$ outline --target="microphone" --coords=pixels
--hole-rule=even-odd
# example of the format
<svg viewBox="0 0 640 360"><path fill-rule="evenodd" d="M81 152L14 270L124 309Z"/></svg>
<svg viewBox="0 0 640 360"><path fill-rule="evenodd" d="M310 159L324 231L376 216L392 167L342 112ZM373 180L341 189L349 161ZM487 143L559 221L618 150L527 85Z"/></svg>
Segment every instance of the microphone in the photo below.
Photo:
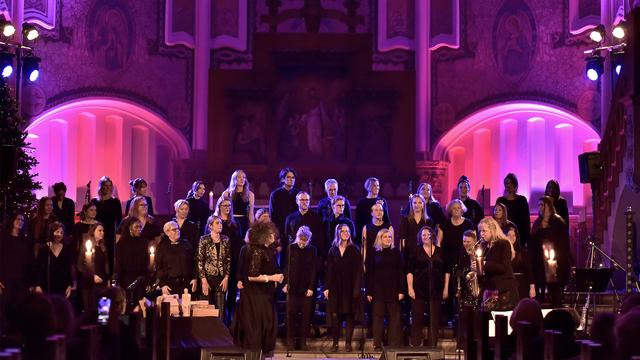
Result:
<svg viewBox="0 0 640 360"><path fill-rule="evenodd" d="M127 288L128 291L132 291L142 284L141 283L145 280L145 277L141 276L140 276L136 278L136 280L131 283Z"/></svg>

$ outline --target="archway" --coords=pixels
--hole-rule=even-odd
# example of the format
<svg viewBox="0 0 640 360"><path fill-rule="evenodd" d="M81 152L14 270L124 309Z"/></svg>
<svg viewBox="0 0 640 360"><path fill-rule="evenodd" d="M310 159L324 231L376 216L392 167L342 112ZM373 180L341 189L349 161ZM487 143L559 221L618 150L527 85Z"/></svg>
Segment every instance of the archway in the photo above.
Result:
<svg viewBox="0 0 640 360"><path fill-rule="evenodd" d="M159 115L137 104L117 98L82 98L59 105L49 110L34 120L26 130L39 164L34 171L38 173L37 180L42 182L44 188L36 193L37 197L50 195L50 186L55 182L64 181L68 188L67 196L76 201L76 207L80 208L84 200L86 183L92 181L92 198L97 193L97 180L104 175L110 175L121 200L127 200L130 196L128 182L133 177L143 177L148 181L150 192L155 195L155 207L162 212L167 212L170 200L165 194L173 178L173 164L175 160L188 158L190 153L189 145L185 137Z"/></svg>

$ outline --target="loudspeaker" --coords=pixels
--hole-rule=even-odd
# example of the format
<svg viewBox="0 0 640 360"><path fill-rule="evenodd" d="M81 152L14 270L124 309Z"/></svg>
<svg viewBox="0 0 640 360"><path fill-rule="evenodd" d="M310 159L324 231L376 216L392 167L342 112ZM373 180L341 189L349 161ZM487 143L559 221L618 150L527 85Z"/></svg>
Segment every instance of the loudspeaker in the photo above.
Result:
<svg viewBox="0 0 640 360"><path fill-rule="evenodd" d="M200 360L259 360L263 357L261 351L254 352L237 347L217 347L215 348L202 348L201 353Z"/></svg>
<svg viewBox="0 0 640 360"><path fill-rule="evenodd" d="M602 171L601 166L600 157L600 153L597 151L593 152L589 152L583 153L578 156L580 175L580 183L591 183L601 178Z"/></svg>
<svg viewBox="0 0 640 360"><path fill-rule="evenodd" d="M445 359L444 350L436 348L426 348L406 347L402 347L390 348L384 347L381 355L380 360L436 360Z"/></svg>

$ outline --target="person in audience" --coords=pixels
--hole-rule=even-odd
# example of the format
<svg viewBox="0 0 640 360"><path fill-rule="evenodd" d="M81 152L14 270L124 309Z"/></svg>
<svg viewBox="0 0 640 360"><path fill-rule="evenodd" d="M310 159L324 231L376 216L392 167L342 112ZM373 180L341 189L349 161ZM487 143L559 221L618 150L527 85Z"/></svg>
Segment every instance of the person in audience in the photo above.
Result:
<svg viewBox="0 0 640 360"><path fill-rule="evenodd" d="M378 179L374 177L368 177L364 183L364 187L367 192L366 197L362 198L357 202L355 222L356 229L362 229L365 225L369 223L370 212L374 204L380 204L383 209L383 221L391 225L389 214L389 209L387 201L383 197L379 196L380 187L380 183ZM358 243L362 244L362 238L364 234L354 234L357 242ZM372 242L375 241L375 237L368 239Z"/></svg>
<svg viewBox="0 0 640 360"><path fill-rule="evenodd" d="M531 227L529 206L527 198L525 196L517 194L518 186L518 178L512 173L508 173L504 179L504 195L500 197L496 200L496 203L503 203L507 209L507 218L517 225L522 247L529 248L530 231Z"/></svg>
<svg viewBox="0 0 640 360"><path fill-rule="evenodd" d="M419 230L425 226L434 227L433 219L430 218L426 210L426 201L421 194L413 194L410 198L410 210L407 216L401 218L399 235L400 241L400 248L404 257L406 258L411 254L417 246L416 241Z"/></svg>
<svg viewBox="0 0 640 360"><path fill-rule="evenodd" d="M520 246L518 231L516 225L512 223L507 225L505 234L509 240L515 252L515 256L512 260L512 266L518 285L519 299L528 298L535 298L536 294L536 288L531 266L531 260L526 250Z"/></svg>
<svg viewBox="0 0 640 360"><path fill-rule="evenodd" d="M298 209L297 202L297 194L301 191L295 187L296 173L294 169L286 167L281 170L279 174L280 187L279 187L271 192L269 200L269 211L271 220L276 226L282 242L284 243L283 250L286 250L286 245L287 239L285 238L285 224L287 216ZM283 263L282 256L279 262Z"/></svg>
<svg viewBox="0 0 640 360"><path fill-rule="evenodd" d="M426 303L429 307L429 317L428 346L437 347L439 333L442 295L444 287L444 261L441 248L435 244L436 238L432 227L424 226L419 231L417 235L417 245L409 256L406 276L409 299L411 297L411 346L422 346L424 339L422 333Z"/></svg>
<svg viewBox="0 0 640 360"><path fill-rule="evenodd" d="M472 269L478 270L483 278L483 303L494 302L494 310L509 310L514 308L518 301L518 289L517 282L513 274L512 261L515 255L511 244L500 228L497 222L492 218L487 217L481 220L478 226L481 238L487 243L487 249L484 255L484 269L477 269L477 263L472 261Z"/></svg>
<svg viewBox="0 0 640 360"><path fill-rule="evenodd" d="M20 305L15 317L12 316L12 322L14 321L23 342L22 353L22 359L27 360L37 360L47 358L46 352L46 338L54 334L55 322L55 314L53 306L48 297L40 293L29 294Z"/></svg>
<svg viewBox="0 0 640 360"><path fill-rule="evenodd" d="M140 237L147 243L152 243L155 247L159 242L161 234L161 229L153 217L148 212L148 205L144 196L139 196L133 199L128 215L124 218L117 231L116 240L118 242L122 234L122 232L128 230L130 221L138 220L142 226Z"/></svg>
<svg viewBox="0 0 640 360"><path fill-rule="evenodd" d="M150 216L154 216L154 213L152 199L151 197L147 195L148 187L147 180L140 178L129 180L129 184L131 188L132 197L126 202L125 210L125 214L129 214L130 207L132 202L135 198L140 196L144 197L148 206L148 212Z"/></svg>
<svg viewBox="0 0 640 360"><path fill-rule="evenodd" d="M188 191L186 200L189 202L189 214L188 219L198 226L199 234L200 236L204 235L207 230L206 227L207 220L211 213L209 206L204 197L205 193L205 187L204 182L200 180L193 181L193 183L190 190Z"/></svg>
<svg viewBox="0 0 640 360"><path fill-rule="evenodd" d="M67 233L71 234L73 231L74 222L75 204L73 200L66 197L67 188L63 181L53 184L52 188L55 195L51 198L53 202L53 214L58 221L62 222Z"/></svg>
<svg viewBox="0 0 640 360"><path fill-rule="evenodd" d="M164 295L173 294L181 294L185 291L195 293L197 286L197 282L195 274L194 250L189 242L181 236L179 225L173 221L169 221L164 224L163 231L166 236L168 241L163 241L158 244L156 256L156 277L158 285Z"/></svg>
<svg viewBox="0 0 640 360"><path fill-rule="evenodd" d="M122 219L122 207L119 199L113 197L113 181L107 176L102 176L98 182L98 197L93 199L90 202L96 206L96 220L102 223L104 227L106 244L109 256L109 267L113 270L114 265L116 230Z"/></svg>
<svg viewBox="0 0 640 360"><path fill-rule="evenodd" d="M287 349L291 350L297 347L302 350L308 350L306 342L309 337L310 323L313 310L313 297L316 286L316 264L319 260L316 248L310 244L312 239L312 232L308 226L303 225L297 230L295 242L291 243L287 252L288 256L284 274L284 286L282 290L287 294L286 302L287 344ZM299 341L298 346L294 343L294 338Z"/></svg>
<svg viewBox="0 0 640 360"><path fill-rule="evenodd" d="M331 329L333 340L331 351L338 352L338 342L343 319L346 321L346 334L345 351L352 352L351 342L354 329L354 322L362 318L360 285L362 281L363 269L362 257L358 248L353 242L348 225L337 225L332 246L328 253L325 271L325 281L323 294L327 300L327 321Z"/></svg>
<svg viewBox="0 0 640 360"><path fill-rule="evenodd" d="M325 241L324 248L319 250L319 251L325 259L330 245L326 239L331 239L337 225L340 224L346 224L350 229L351 233L355 233L355 226L353 222L349 217L345 216L345 213L348 202L344 197L340 195L334 196L331 204L332 208L331 212L323 219L325 232L324 231L325 236L324 237Z"/></svg>
<svg viewBox="0 0 640 360"><path fill-rule="evenodd" d="M569 235L564 221L555 211L552 198L545 196L538 201L539 216L534 222L531 234L531 257L533 265L533 271L538 292L538 300L543 303L546 289L551 293L552 305L556 308L561 307L564 287L568 282L570 274L571 260ZM549 258L553 250L554 259ZM546 249L547 257L542 249ZM557 261L557 265L553 263Z"/></svg>
<svg viewBox="0 0 640 360"><path fill-rule="evenodd" d="M107 250L106 246L104 226L98 222L94 222L89 228L88 233L88 237L77 252L77 267L80 274L80 279L83 308L88 316L94 320L97 315L97 296L107 287L109 274ZM91 250L87 257L87 242L89 242Z"/></svg>
<svg viewBox="0 0 640 360"><path fill-rule="evenodd" d="M178 199L174 204L175 215L171 220L177 223L180 229L181 238L186 239L191 245L195 252L198 248L199 239L200 237L198 227L195 223L189 220L189 215L190 209L189 202L184 199Z"/></svg>
<svg viewBox="0 0 640 360"><path fill-rule="evenodd" d="M519 301L509 319L509 323L513 331L506 339L506 343L503 349L505 357L514 358L513 354L516 352L517 338L520 327L518 324L522 321L527 322L533 325L533 332L531 335L533 339L539 339L541 335L543 326L543 317L541 308L538 302L533 299L528 298L524 298Z"/></svg>
<svg viewBox="0 0 640 360"><path fill-rule="evenodd" d="M231 176L228 188L222 193L221 197L230 200L232 204L233 216L238 224L241 238L244 238L250 224L254 222L254 211L255 195L250 189L250 185L246 173L242 170L235 170Z"/></svg>
<svg viewBox="0 0 640 360"><path fill-rule="evenodd" d="M102 335L100 339L101 359L118 360L123 359L138 359L143 357L134 336L130 336L130 329L121 319L126 310L126 297L125 290L119 287L108 287L100 296L109 299L111 303L107 322L102 331Z"/></svg>
<svg viewBox="0 0 640 360"><path fill-rule="evenodd" d="M385 214L383 204L375 203L371 208L371 221L362 228L362 249L361 249L363 258L366 264L366 259L369 254L373 253L375 240L379 231L382 229L390 229L393 233L393 228L388 221L383 220Z"/></svg>
<svg viewBox="0 0 640 360"><path fill-rule="evenodd" d="M275 296L276 285L283 282L284 278L283 274L279 273L274 253L272 246L275 240L275 229L273 223L261 223L255 222L248 230L249 245L246 252L246 257L241 270L243 287L238 308L231 327L231 331L237 345L252 351L262 351L264 356L269 357L275 348L277 329L277 321L275 303Z"/></svg>
<svg viewBox="0 0 640 360"><path fill-rule="evenodd" d="M568 231L570 227L569 224L569 218L568 207L566 199L560 195L560 187L558 181L554 179L548 181L545 188L545 196L548 196L552 198L554 207L556 210L557 214L561 216L565 223Z"/></svg>
<svg viewBox="0 0 640 360"><path fill-rule="evenodd" d="M398 346L402 343L401 324L401 307L400 303L404 298L405 281L403 260L400 250L395 247L392 232L387 229L381 229L377 235L374 246L375 250L368 259L366 277L366 286L367 300L373 304L373 323L374 349L380 352L383 342L385 312L387 314L388 346Z"/></svg>
<svg viewBox="0 0 640 360"><path fill-rule="evenodd" d="M284 236L281 240L281 244L283 248L281 255L280 263L282 268L286 267L287 245L294 240L298 229L302 226L308 226L314 235L314 243L319 253L318 255L323 258L327 256L324 252L326 247L325 236L322 220L319 214L310 208L310 197L307 192L301 191L296 196L297 209L287 216L285 223L285 231Z"/></svg>
<svg viewBox="0 0 640 360"><path fill-rule="evenodd" d="M554 309L545 316L543 320L543 330L554 330L562 333L557 341L557 346L559 353L558 359L570 359L580 355L580 347L575 338L575 334L577 327L574 317L567 309ZM542 358L544 346L540 337L532 347L535 358Z"/></svg>
<svg viewBox="0 0 640 360"><path fill-rule="evenodd" d="M620 315L623 315L628 312L632 310L637 308L640 309L640 293L631 293L626 296L623 300L620 307L619 312Z"/></svg>
<svg viewBox="0 0 640 360"><path fill-rule="evenodd" d="M39 293L54 294L62 295L66 297L70 297L73 289L75 289L72 268L75 263L74 258L74 250L69 246L64 244L64 225L57 221L52 223L49 232L48 241L44 244L38 254L37 261L37 274L35 292Z"/></svg>
<svg viewBox="0 0 640 360"><path fill-rule="evenodd" d="M605 312L601 312L594 315L589 332L590 340L602 345L602 354L614 354L616 348L615 344L616 340L614 330L617 317L616 313ZM640 335L639 331L638 335Z"/></svg>
<svg viewBox="0 0 640 360"><path fill-rule="evenodd" d="M95 204L91 203L83 204L82 210L79 215L81 221L74 225L72 238L75 251L80 251L84 243L90 235L89 232L89 228L94 224L99 221L95 220L97 213L97 209Z"/></svg>
<svg viewBox="0 0 640 360"><path fill-rule="evenodd" d="M231 200L221 197L218 200L214 213L215 216L219 217L222 222L222 230L221 234L225 235L229 239L231 266L229 277L228 290L226 296L226 307L229 318L234 314L237 297L237 283L238 259L240 250L244 243L240 227L234 216L232 204Z"/></svg>
<svg viewBox="0 0 640 360"><path fill-rule="evenodd" d="M333 207L333 203L338 195L338 180L331 178L325 181L324 186L325 191L327 196L323 198L318 202L317 206L318 212L321 216L324 222L325 221L335 215ZM344 206L342 214L345 217L351 220L352 219L350 206L350 202L343 195Z"/></svg>
<svg viewBox="0 0 640 360"><path fill-rule="evenodd" d="M36 214L31 221L30 238L35 247L36 255L38 251L48 238L48 231L52 223L57 220L53 212L53 202L51 198L47 197L42 197L38 203L38 208Z"/></svg>
<svg viewBox="0 0 640 360"><path fill-rule="evenodd" d="M474 224L474 228L476 228L480 221L484 216L484 212L483 208L478 201L474 200L469 195L470 190L471 192L470 181L467 177L463 175L459 178L457 186L458 190L458 198L463 202L465 210L462 216L467 219L468 219Z"/></svg>
<svg viewBox="0 0 640 360"><path fill-rule="evenodd" d="M614 332L616 340L615 345L616 348L615 355L617 359L631 359L635 356L640 356L640 341L637 340L640 333L640 310L636 308L619 317L616 321Z"/></svg>
<svg viewBox="0 0 640 360"><path fill-rule="evenodd" d="M207 221L207 225L209 232L200 239L197 255L197 265L198 277L201 282L202 292L205 297L208 297L209 303L214 305L219 309L220 317L228 321L225 312L226 307L225 296L229 286L232 258L231 260L230 241L227 235L222 234L222 220L213 214Z"/></svg>

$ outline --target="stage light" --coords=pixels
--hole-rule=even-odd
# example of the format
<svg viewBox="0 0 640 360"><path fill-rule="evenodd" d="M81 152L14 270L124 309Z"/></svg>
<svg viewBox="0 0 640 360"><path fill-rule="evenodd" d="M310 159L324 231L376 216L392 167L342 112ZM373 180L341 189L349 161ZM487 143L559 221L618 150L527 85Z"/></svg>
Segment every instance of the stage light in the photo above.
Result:
<svg viewBox="0 0 640 360"><path fill-rule="evenodd" d="M7 78L11 76L13 72L13 55L5 50L3 50L0 54L0 65L1 73L2 77Z"/></svg>
<svg viewBox="0 0 640 360"><path fill-rule="evenodd" d="M33 56L28 56L23 59L23 76L29 80L30 82L34 82L38 79L39 75L39 63L41 60L40 58Z"/></svg>
<svg viewBox="0 0 640 360"><path fill-rule="evenodd" d="M595 81L599 79L602 74L604 70L604 58L597 53L593 53L595 54L586 59L586 75L590 80Z"/></svg>
<svg viewBox="0 0 640 360"><path fill-rule="evenodd" d="M614 26L613 31L612 29L612 34L615 38L620 40L624 39L625 35L625 23L626 22L622 21L621 22Z"/></svg>
<svg viewBox="0 0 640 360"><path fill-rule="evenodd" d="M24 23L22 31L24 39L25 39L29 41L33 41L39 37L39 33L37 29L34 25L28 23Z"/></svg>
<svg viewBox="0 0 640 360"><path fill-rule="evenodd" d="M591 40L597 43L601 43L604 39L605 31L604 25L600 24L591 31L589 36Z"/></svg>
<svg viewBox="0 0 640 360"><path fill-rule="evenodd" d="M14 33L15 35L16 29L14 25L9 22L5 20L0 20L0 28L2 31L2 35L6 38L11 37Z"/></svg>
<svg viewBox="0 0 640 360"><path fill-rule="evenodd" d="M617 75L619 75L622 69L624 58L624 51L615 51L611 53L612 64Z"/></svg>

